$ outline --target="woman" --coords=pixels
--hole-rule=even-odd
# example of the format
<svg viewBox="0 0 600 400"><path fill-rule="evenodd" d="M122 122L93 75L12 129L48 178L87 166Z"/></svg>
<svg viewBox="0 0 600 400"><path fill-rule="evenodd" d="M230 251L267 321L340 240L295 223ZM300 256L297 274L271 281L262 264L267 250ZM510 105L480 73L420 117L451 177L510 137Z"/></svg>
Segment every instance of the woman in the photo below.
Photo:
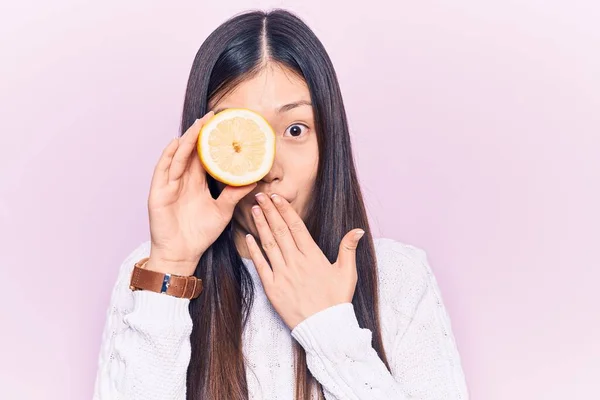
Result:
<svg viewBox="0 0 600 400"><path fill-rule="evenodd" d="M372 240L352 157L348 126L338 83L331 61L321 43L304 23L288 12L278 10L269 13L253 12L240 15L224 23L207 38L194 60L186 92L182 122L185 133L166 147L154 170L148 202L151 240L138 248L124 262L113 293L103 337L94 399L330 399L467 399L467 392L451 326L423 250L387 239ZM205 174L195 150L199 129L214 112L229 108L246 108L258 112L270 122L278 136L276 157L272 170L258 183L243 187L226 187ZM140 289L135 277L140 265L162 276L201 278L204 291L191 301L195 278L184 278L188 299L173 296Z"/></svg>

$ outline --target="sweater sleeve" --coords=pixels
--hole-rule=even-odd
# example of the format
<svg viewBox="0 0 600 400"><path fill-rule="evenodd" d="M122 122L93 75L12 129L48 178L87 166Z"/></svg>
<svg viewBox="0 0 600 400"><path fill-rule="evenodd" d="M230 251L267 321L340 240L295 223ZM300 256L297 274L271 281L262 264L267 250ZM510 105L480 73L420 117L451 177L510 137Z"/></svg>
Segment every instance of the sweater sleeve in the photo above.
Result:
<svg viewBox="0 0 600 400"><path fill-rule="evenodd" d="M432 400L468 400L468 394L459 356L447 313L444 307L437 284L422 250L391 241L378 245L386 247L378 252L380 295L380 316L384 346L391 370L387 368L371 345L372 331L360 328L352 303L347 303L333 306L310 317L301 323L292 331L292 335L306 351L308 367L315 378L322 384L326 400L405 400L409 399Z"/></svg>
<svg viewBox="0 0 600 400"><path fill-rule="evenodd" d="M149 243L145 243L127 257L121 266L117 281L113 289L103 332L93 399L98 400L186 400L186 375L191 353L190 338L192 323L188 310L189 300L146 291L130 291L129 282L134 263L149 254Z"/></svg>

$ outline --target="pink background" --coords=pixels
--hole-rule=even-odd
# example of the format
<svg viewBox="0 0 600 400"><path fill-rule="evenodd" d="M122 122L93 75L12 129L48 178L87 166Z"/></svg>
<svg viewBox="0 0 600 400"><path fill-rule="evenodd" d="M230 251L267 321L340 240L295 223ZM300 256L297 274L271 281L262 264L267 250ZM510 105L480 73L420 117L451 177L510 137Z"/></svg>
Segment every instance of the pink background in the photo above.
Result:
<svg viewBox="0 0 600 400"><path fill-rule="evenodd" d="M598 1L472 0L438 1L371 1L363 3L312 1L220 1L216 2L122 1L54 1L15 1L0 8L0 265L2 269L0 320L2 339L0 382L3 399L90 399L102 329L111 288L122 258L148 236L145 204L151 170L161 149L177 131L186 79L194 54L205 36L226 18L248 7L286 6L300 14L322 39L336 65L347 106L361 175L375 233L426 248L450 312L473 399L600 399L600 320L598 243L600 238L600 9Z"/></svg>

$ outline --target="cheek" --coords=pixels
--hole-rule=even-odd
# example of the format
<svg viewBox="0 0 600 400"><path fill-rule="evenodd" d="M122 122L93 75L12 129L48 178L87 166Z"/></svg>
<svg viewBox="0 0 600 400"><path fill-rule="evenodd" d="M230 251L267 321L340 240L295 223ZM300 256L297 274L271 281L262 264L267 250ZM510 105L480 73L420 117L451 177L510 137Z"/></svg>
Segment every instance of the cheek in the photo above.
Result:
<svg viewBox="0 0 600 400"><path fill-rule="evenodd" d="M315 143L308 143L304 146L294 149L294 155L288 158L289 162L287 166L290 180L294 185L297 191L296 204L294 205L298 213L303 217L306 205L308 203L312 193L318 169L318 163L319 157L317 144L315 139Z"/></svg>
<svg viewBox="0 0 600 400"><path fill-rule="evenodd" d="M315 137L314 142L310 151L310 156L311 154L310 160L311 160L309 165L307 166L309 167L311 172L310 175L310 180L311 188L314 181L315 181L318 169L319 160L319 156L318 145Z"/></svg>
<svg viewBox="0 0 600 400"><path fill-rule="evenodd" d="M319 158L318 147L316 136L313 135L309 141L301 146L298 146L294 149L289 149L293 151L294 167L295 165L294 171L303 182L303 184L313 182L316 176Z"/></svg>
<svg viewBox="0 0 600 400"><path fill-rule="evenodd" d="M288 158L287 169L286 167L288 178L299 188L310 189L315 180L318 167L318 157L308 152L296 152L293 157Z"/></svg>

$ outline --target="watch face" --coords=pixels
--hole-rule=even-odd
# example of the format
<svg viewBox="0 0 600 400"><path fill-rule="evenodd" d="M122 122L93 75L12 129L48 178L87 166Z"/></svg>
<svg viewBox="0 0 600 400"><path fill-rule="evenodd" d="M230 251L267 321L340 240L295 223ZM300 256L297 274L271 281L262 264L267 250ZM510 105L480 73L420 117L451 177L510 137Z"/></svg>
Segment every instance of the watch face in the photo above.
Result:
<svg viewBox="0 0 600 400"><path fill-rule="evenodd" d="M160 293L166 293L170 285L171 275L172 274L164 274L163 280Z"/></svg>

